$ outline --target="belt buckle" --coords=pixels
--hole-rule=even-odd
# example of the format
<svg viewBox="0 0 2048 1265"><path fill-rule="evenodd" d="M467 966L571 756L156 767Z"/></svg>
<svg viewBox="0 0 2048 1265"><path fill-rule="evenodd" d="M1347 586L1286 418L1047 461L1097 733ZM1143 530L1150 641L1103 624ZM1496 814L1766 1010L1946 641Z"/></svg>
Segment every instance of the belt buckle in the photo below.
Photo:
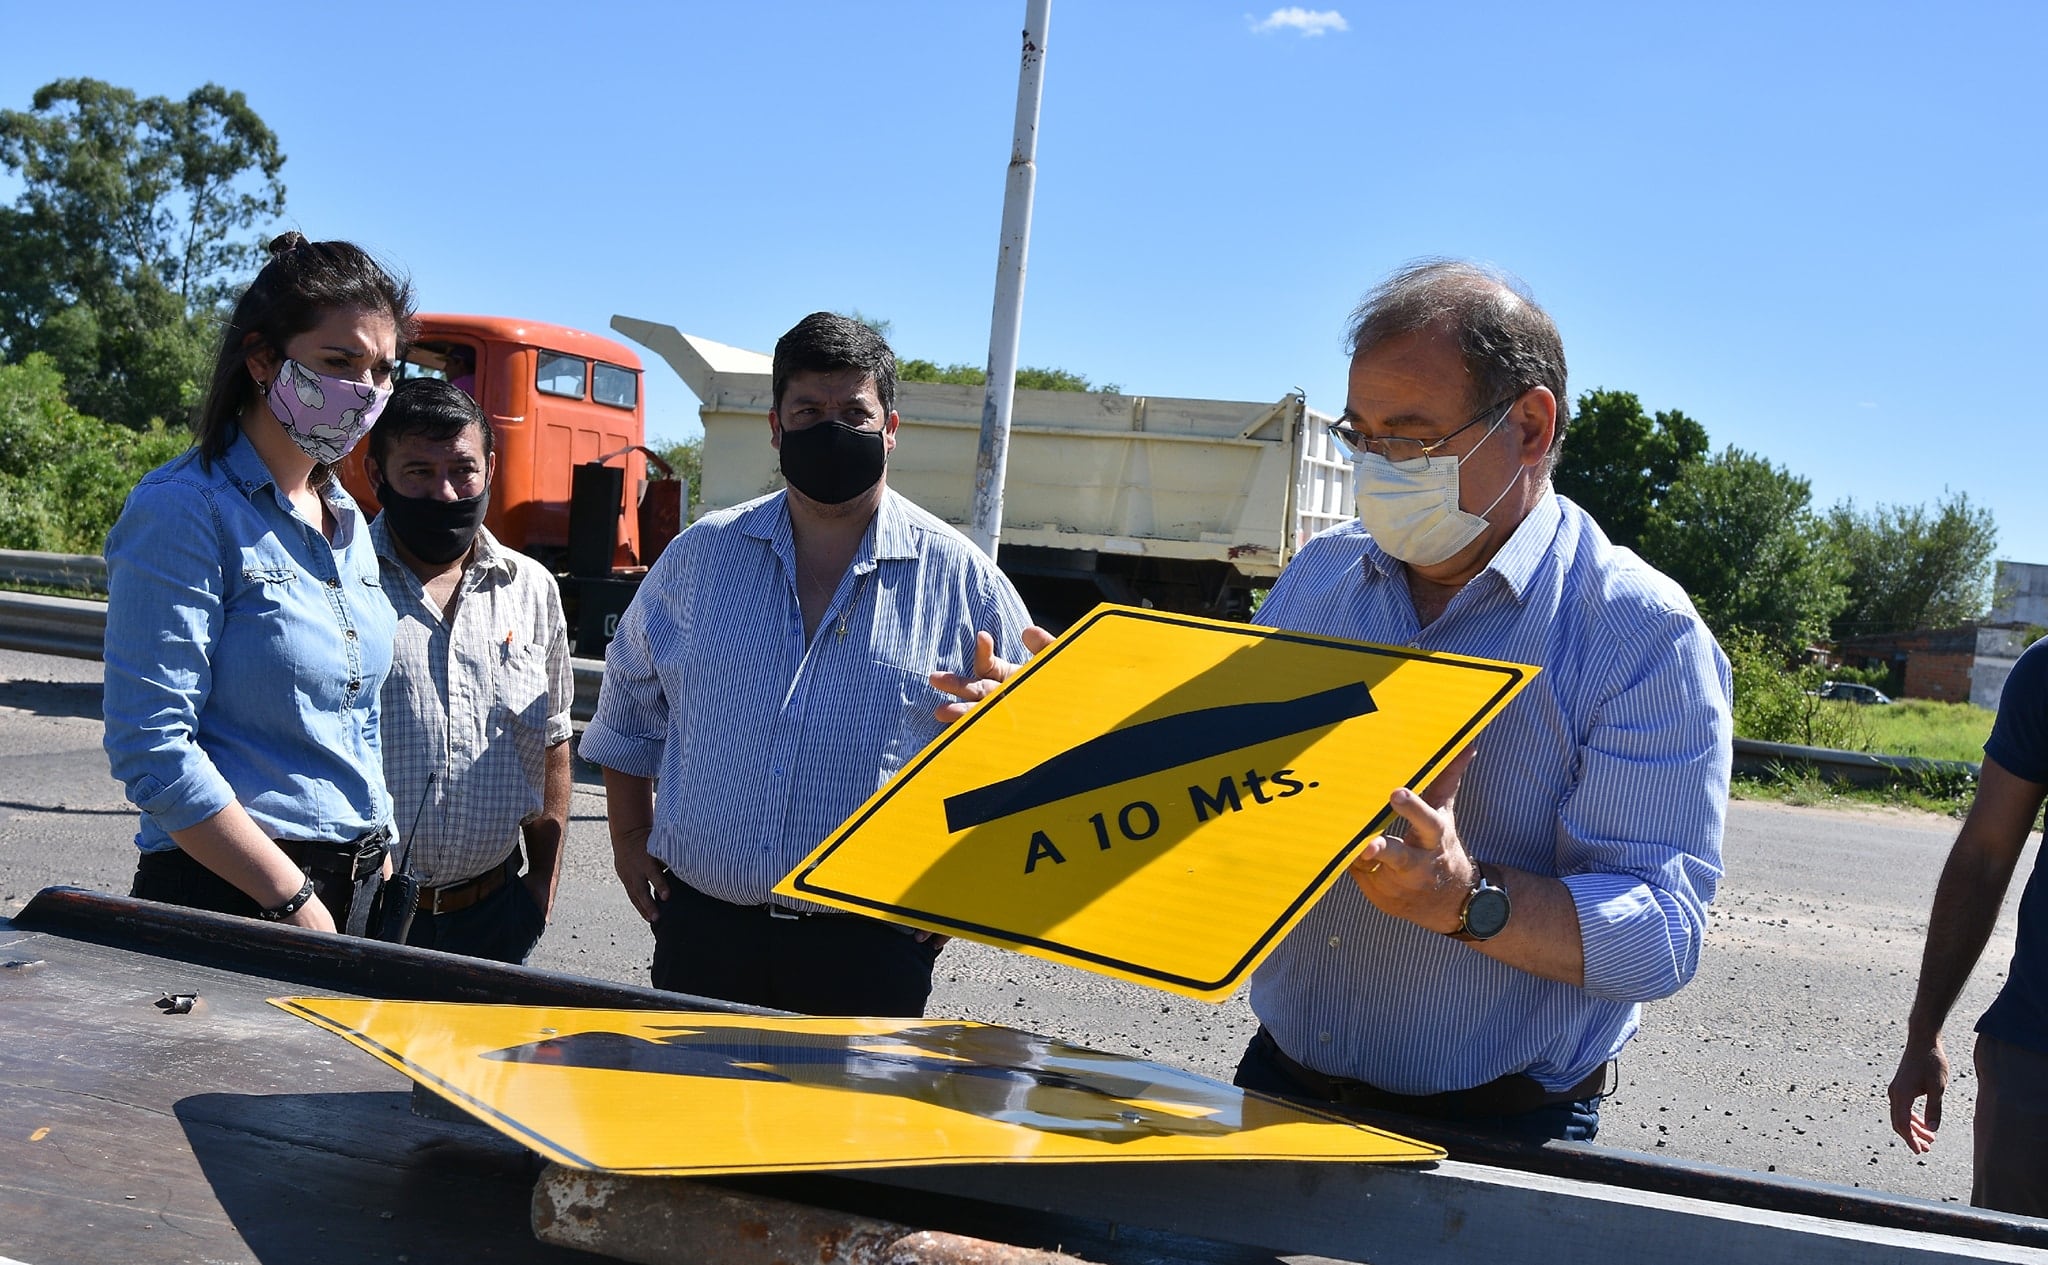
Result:
<svg viewBox="0 0 2048 1265"><path fill-rule="evenodd" d="M771 919L787 921L801 921L806 917L806 912L786 908L771 902L766 905L768 915Z"/></svg>

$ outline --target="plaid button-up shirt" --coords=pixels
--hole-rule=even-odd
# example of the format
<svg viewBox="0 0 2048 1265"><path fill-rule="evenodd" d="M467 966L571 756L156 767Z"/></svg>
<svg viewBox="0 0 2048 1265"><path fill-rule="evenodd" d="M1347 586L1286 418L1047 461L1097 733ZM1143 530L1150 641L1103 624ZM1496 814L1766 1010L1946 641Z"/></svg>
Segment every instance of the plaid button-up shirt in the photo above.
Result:
<svg viewBox="0 0 2048 1265"><path fill-rule="evenodd" d="M542 812L547 748L568 739L574 687L567 630L555 579L541 564L502 546L481 528L447 620L394 549L382 516L369 527L388 595L398 614L392 668L382 687L382 750L402 855L427 886L445 886L478 876L506 860L519 838L520 826Z"/></svg>

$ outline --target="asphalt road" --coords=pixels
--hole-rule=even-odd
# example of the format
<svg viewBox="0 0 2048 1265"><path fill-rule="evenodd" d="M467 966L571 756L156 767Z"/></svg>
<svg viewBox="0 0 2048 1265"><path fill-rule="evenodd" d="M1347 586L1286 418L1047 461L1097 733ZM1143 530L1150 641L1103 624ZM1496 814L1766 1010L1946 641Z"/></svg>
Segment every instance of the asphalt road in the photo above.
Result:
<svg viewBox="0 0 2048 1265"><path fill-rule="evenodd" d="M1699 975L1679 996L1653 1006L1621 1063L1621 1085L1604 1108L1601 1141L1624 1147L1937 1199L1968 1199L1971 1024L1997 991L2011 951L2017 881L1995 935L1950 1027L1953 1076L1945 1134L1929 1156L1914 1158L1888 1129L1884 1096L1915 980L1927 906L1955 824L1930 816L1733 804L1726 843L1728 868ZM0 652L0 913L12 913L46 884L73 884L124 892L133 868L133 812L108 772L100 744L98 663ZM1212 1006L977 945L956 941L943 955L930 1014L1003 1023L1226 1077L1256 1024L1242 995ZM585 774L574 795L568 868L555 920L533 964L605 978L644 981L651 941L611 875L601 788ZM2031 873L2036 839L2019 873Z"/></svg>

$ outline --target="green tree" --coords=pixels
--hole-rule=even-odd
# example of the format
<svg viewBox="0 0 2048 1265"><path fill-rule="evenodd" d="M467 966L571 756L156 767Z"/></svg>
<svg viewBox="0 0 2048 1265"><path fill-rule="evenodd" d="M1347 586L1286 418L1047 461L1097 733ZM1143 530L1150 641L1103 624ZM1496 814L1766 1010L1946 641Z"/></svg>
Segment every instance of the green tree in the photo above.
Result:
<svg viewBox="0 0 2048 1265"><path fill-rule="evenodd" d="M1738 627L1755 630L1781 651L1793 650L1822 636L1848 599L1841 577L1843 565L1810 505L1810 484L1768 461L1731 446L1714 457L1689 463L1672 484L1645 526L1640 552L1688 590L1708 626L1724 637Z"/></svg>
<svg viewBox="0 0 2048 1265"><path fill-rule="evenodd" d="M36 91L30 111L0 110L0 161L24 186L14 206L0 212L0 354L19 362L35 351L47 352L71 385L73 402L90 413L137 428L154 418L185 419L203 387L211 351L206 320L259 258L257 227L283 213L284 188L278 177L285 160L276 138L240 94L208 83L181 100L149 97L92 78L57 80Z"/></svg>
<svg viewBox="0 0 2048 1265"><path fill-rule="evenodd" d="M1848 603L1831 624L1835 637L1953 626L1981 616L1991 607L1990 590L1997 533L1991 512L1972 505L1966 493L1958 492L1938 503L1932 513L1922 506L1876 506L1865 515L1850 500L1835 505L1826 518L1834 547L1847 562Z"/></svg>
<svg viewBox="0 0 2048 1265"><path fill-rule="evenodd" d="M1637 395L1626 391L1592 390L1581 394L1561 446L1553 480L1555 489L1588 511L1615 543L1633 547L1639 544L1651 516L1687 464L1706 456L1710 444L1704 426L1675 409L1646 416Z"/></svg>
<svg viewBox="0 0 2048 1265"><path fill-rule="evenodd" d="M666 446L657 450L662 458L669 462L677 478L687 481L688 509L692 513L701 503L702 462L703 436L699 435L695 438Z"/></svg>
<svg viewBox="0 0 2048 1265"><path fill-rule="evenodd" d="M97 554L132 485L147 471L171 459L188 445L190 436L155 423L140 431L108 424L79 412L66 399L62 377L49 356L36 352L20 364L0 363L0 548Z"/></svg>
<svg viewBox="0 0 2048 1265"><path fill-rule="evenodd" d="M922 358L898 361L898 380L963 385L986 386L987 374L984 368L961 363L942 365ZM1123 390L1115 383L1094 384L1084 375L1055 368L1019 367L1015 383L1018 389L1027 389L1118 394Z"/></svg>

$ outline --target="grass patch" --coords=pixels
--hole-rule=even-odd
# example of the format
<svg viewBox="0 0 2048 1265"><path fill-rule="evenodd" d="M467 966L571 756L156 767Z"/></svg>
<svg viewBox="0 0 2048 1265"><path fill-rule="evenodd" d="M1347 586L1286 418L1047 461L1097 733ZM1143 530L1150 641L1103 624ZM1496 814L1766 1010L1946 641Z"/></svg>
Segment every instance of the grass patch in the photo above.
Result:
<svg viewBox="0 0 2048 1265"><path fill-rule="evenodd" d="M1867 736L1867 750L1884 754L1979 763L1996 715L1992 710L1965 703L1945 703L1909 698L1886 706L1860 706L1855 704L1830 702L1826 705L1861 712L1861 727Z"/></svg>
<svg viewBox="0 0 2048 1265"><path fill-rule="evenodd" d="M1975 791L1974 779L1933 777L1901 782L1878 788L1861 788L1828 781L1806 766L1775 766L1764 776L1736 775L1731 784L1731 799L1780 802L1805 807L1893 808L1929 812L1960 820L1967 813Z"/></svg>
<svg viewBox="0 0 2048 1265"><path fill-rule="evenodd" d="M104 602L108 599L104 592L96 592L84 589L43 585L21 582L0 582L0 591L26 593L58 597L74 598Z"/></svg>

